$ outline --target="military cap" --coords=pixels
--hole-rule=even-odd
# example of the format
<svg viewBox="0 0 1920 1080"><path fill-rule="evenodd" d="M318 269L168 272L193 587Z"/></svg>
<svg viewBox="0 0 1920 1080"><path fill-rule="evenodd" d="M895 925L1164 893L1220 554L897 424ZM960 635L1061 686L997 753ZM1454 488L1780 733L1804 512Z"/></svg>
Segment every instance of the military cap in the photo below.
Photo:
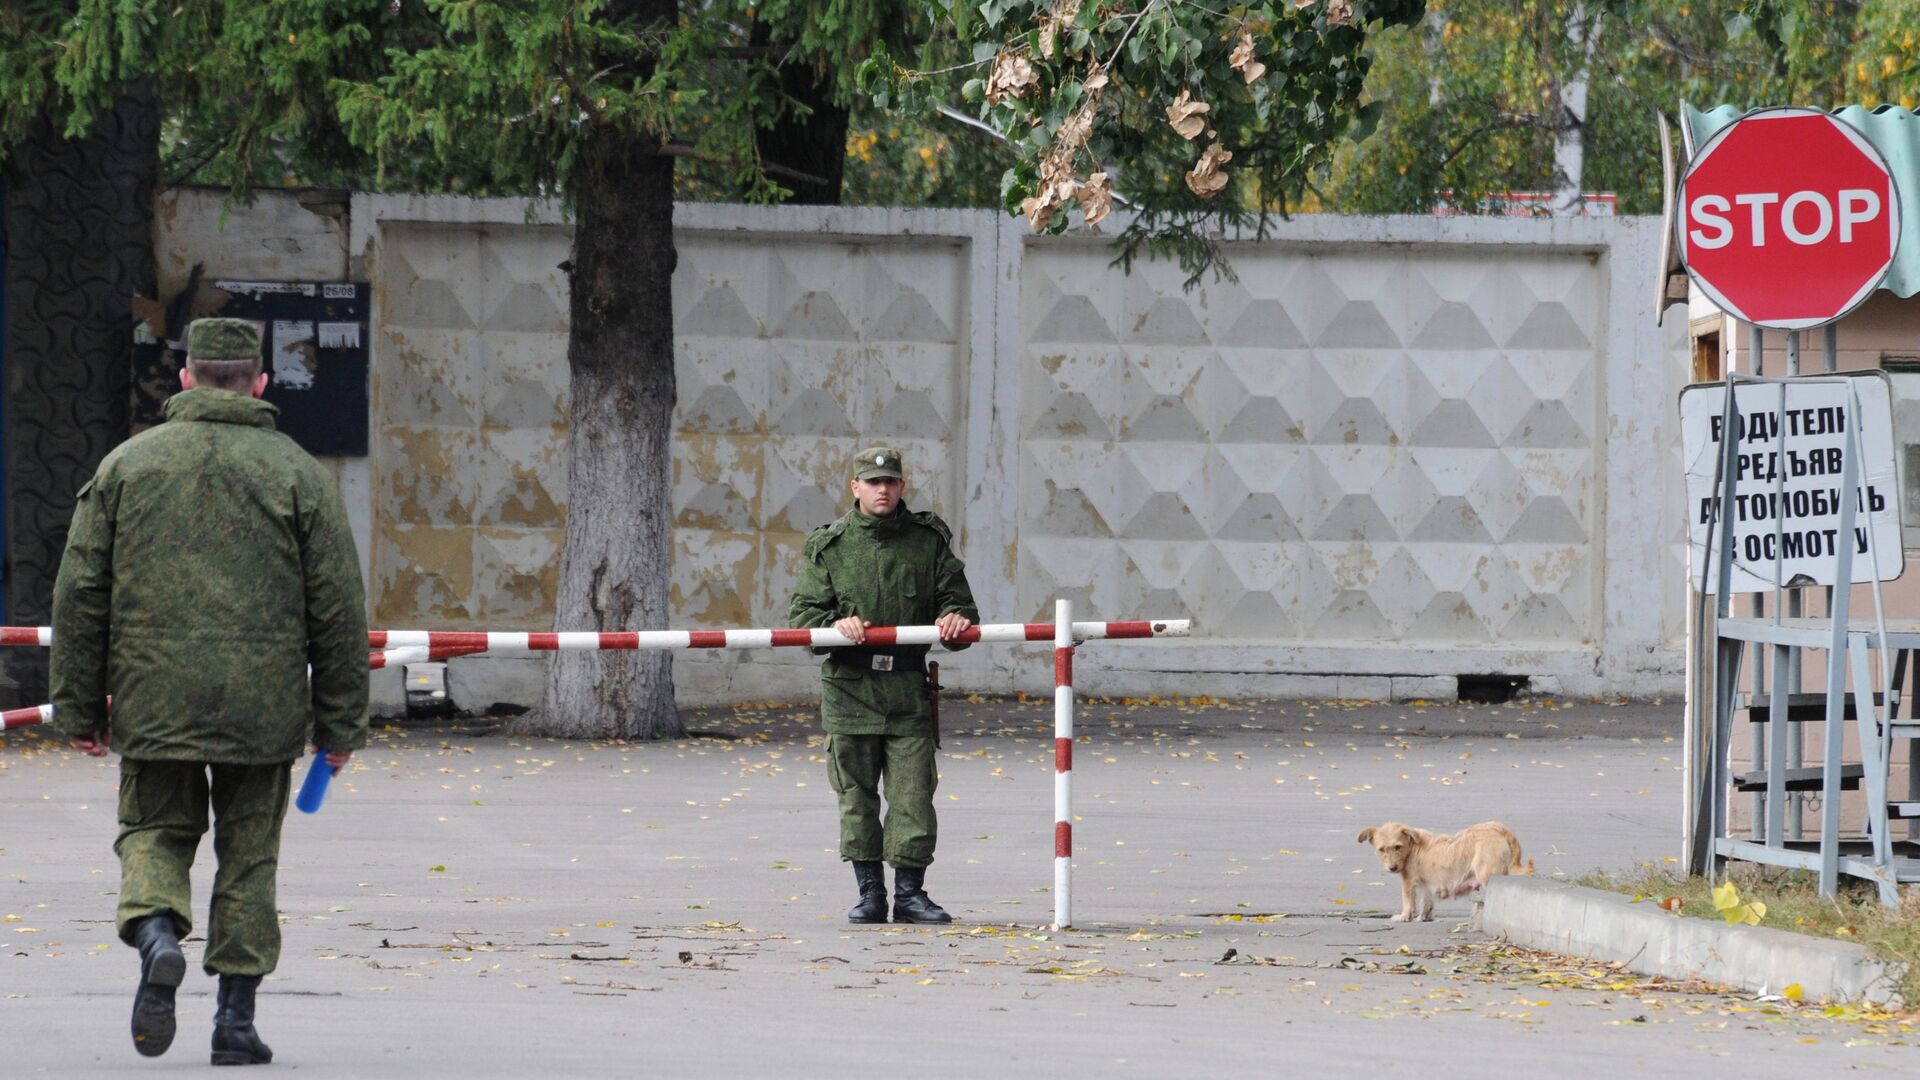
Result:
<svg viewBox="0 0 1920 1080"><path fill-rule="evenodd" d="M857 453L852 463L853 479L860 480L882 477L890 477L904 480L903 463L897 449L885 446L877 446L864 449Z"/></svg>
<svg viewBox="0 0 1920 1080"><path fill-rule="evenodd" d="M243 360L260 358L262 354L259 333L254 323L248 320L233 318L203 318L191 322L188 331L188 358L202 360Z"/></svg>

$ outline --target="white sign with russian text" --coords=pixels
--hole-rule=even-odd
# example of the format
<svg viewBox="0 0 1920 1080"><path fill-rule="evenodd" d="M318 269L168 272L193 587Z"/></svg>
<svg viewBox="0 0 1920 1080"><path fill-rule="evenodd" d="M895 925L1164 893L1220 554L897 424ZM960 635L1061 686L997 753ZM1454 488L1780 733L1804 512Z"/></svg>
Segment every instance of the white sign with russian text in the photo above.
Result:
<svg viewBox="0 0 1920 1080"><path fill-rule="evenodd" d="M1898 578L1904 563L1893 438L1890 383L1882 372L1867 372L1838 383L1739 384L1735 389L1736 477L1728 509L1733 523L1732 592L1767 591L1779 584L1835 585L1842 544L1852 549L1851 581L1861 583L1882 580ZM1719 526L1714 510L1726 415L1724 383L1690 385L1681 393L1680 406L1688 504L1691 581L1717 593ZM1844 455L1862 451L1853 492L1842 492ZM1842 498L1854 500L1855 516L1850 535L1841 535ZM1856 392L1861 440L1853 445L1849 387Z"/></svg>

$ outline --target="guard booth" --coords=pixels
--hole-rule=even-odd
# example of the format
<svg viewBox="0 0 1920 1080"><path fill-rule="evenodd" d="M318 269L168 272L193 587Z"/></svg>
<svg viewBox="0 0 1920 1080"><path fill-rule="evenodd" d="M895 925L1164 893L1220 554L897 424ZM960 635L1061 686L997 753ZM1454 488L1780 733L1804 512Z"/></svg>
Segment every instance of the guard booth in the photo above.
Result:
<svg viewBox="0 0 1920 1080"><path fill-rule="evenodd" d="M1682 165L1676 167L1662 121L1670 224L1656 310L1686 300L1693 380L1679 400L1688 504L1689 627L1684 852L1689 872L1718 876L1729 859L1813 870L1829 896L1847 874L1874 882L1884 903L1896 903L1899 883L1920 881L1920 771L1912 767L1920 740L1920 574L1906 574L1907 543L1919 544L1920 491L1920 300L1920 116L1895 108L1702 110L1681 107Z"/></svg>

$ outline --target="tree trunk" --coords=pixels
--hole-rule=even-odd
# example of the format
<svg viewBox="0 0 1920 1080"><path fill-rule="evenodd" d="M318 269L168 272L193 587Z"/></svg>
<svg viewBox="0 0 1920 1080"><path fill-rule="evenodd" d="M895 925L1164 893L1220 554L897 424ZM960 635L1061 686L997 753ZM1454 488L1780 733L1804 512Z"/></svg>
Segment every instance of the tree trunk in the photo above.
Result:
<svg viewBox="0 0 1920 1080"><path fill-rule="evenodd" d="M1576 69L1564 80L1556 80L1557 97L1560 108L1554 132L1555 193L1551 209L1555 216L1577 216L1586 213L1583 198L1584 144L1586 133L1587 99L1594 49L1601 27L1597 18L1590 21L1585 3L1576 4L1567 28L1568 40L1578 52L1575 57Z"/></svg>
<svg viewBox="0 0 1920 1080"><path fill-rule="evenodd" d="M556 607L556 630L636 630L668 627L672 526L670 463L675 386L671 280L674 269L672 159L654 152L659 140L636 135L601 133L587 147L572 179L576 216L571 262L569 361L571 388L567 530ZM557 652L550 663L545 701L524 726L530 733L566 737L661 739L685 734L675 703L669 652Z"/></svg>
<svg viewBox="0 0 1920 1080"><path fill-rule="evenodd" d="M67 139L53 118L42 119L9 154L8 174L0 178L0 289L4 366L4 455L7 622L27 625L44 624L78 489L112 448L128 436L133 339L132 300L154 294L153 201L159 166L159 103L153 83L139 79L78 139ZM0 657L0 698L9 708L46 702L46 650L6 649Z"/></svg>
<svg viewBox="0 0 1920 1080"><path fill-rule="evenodd" d="M1428 105L1437 111L1445 101L1445 83L1442 73L1445 67L1445 38L1449 20L1445 11L1430 7L1426 11L1422 38L1423 48L1429 71L1428 82Z"/></svg>

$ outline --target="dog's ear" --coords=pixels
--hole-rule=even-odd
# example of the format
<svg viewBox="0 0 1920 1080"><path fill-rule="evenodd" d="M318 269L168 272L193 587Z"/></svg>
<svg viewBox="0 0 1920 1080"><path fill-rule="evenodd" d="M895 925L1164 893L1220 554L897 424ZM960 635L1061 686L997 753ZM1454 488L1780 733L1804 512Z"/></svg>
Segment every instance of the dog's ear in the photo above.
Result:
<svg viewBox="0 0 1920 1080"><path fill-rule="evenodd" d="M1357 842L1362 843L1371 843L1375 833L1375 828L1369 827L1362 830L1358 835Z"/></svg>

